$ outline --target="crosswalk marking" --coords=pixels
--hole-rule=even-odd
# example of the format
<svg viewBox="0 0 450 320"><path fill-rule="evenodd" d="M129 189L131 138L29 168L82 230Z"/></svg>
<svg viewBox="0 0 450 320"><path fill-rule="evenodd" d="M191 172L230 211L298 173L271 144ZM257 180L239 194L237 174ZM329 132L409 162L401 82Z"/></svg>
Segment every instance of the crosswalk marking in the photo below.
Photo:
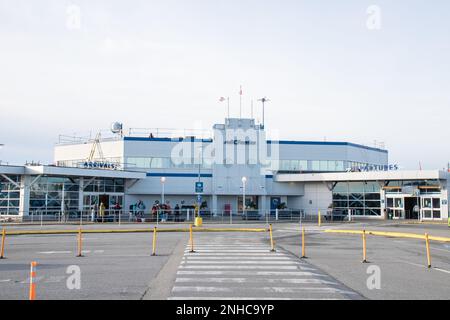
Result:
<svg viewBox="0 0 450 320"><path fill-rule="evenodd" d="M255 264L262 265L260 264L280 265L297 265L297 263L293 261L252 261L248 260L232 261L212 261L192 260L184 260L180 263L184 264L188 263L192 265L197 264L231 264L235 265L238 264Z"/></svg>
<svg viewBox="0 0 450 320"><path fill-rule="evenodd" d="M186 283L191 283L189 282L198 283L203 283L207 282L218 283L249 283L256 282L277 283L303 284L336 284L338 283L317 279L301 279L299 278L295 279L265 278L221 278L217 277L211 278L202 278L201 279L197 278L177 278L175 282Z"/></svg>
<svg viewBox="0 0 450 320"><path fill-rule="evenodd" d="M295 271L297 272L275 271L178 271L177 274L180 275L230 275L263 276L297 276L295 277L302 276L311 276L320 277L324 275L311 272Z"/></svg>
<svg viewBox="0 0 450 320"><path fill-rule="evenodd" d="M324 299L348 299L361 298L358 294L340 284L328 275L322 272L313 266L281 250L271 252L266 238L261 237L256 241L249 242L248 238L242 237L235 238L231 241L223 237L219 238L209 234L197 234L193 253L187 244L184 254L179 266L169 300L220 300L224 299L239 300L261 300Z"/></svg>

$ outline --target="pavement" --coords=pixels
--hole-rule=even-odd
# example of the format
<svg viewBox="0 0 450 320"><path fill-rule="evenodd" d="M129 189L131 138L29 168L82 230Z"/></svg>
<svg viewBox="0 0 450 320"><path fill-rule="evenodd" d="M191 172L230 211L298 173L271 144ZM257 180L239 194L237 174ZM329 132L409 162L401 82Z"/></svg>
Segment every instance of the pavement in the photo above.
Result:
<svg viewBox="0 0 450 320"><path fill-rule="evenodd" d="M274 224L274 235L276 252L270 252L269 232L194 232L194 253L190 253L189 232L162 232L157 234L157 256L151 256L153 234L144 232L132 233L105 233L83 234L83 257L76 257L77 246L76 235L72 234L6 236L5 259L0 260L0 299L27 299L30 262L37 261L37 299L167 299L174 300L197 299L238 299L243 300L266 299L447 299L450 295L450 243L431 241L432 269L426 266L425 244L423 240L372 236L367 237L367 255L369 263L362 263L362 243L360 235L324 233L328 229L374 230L404 232L450 237L450 229L445 225L421 225L390 222L363 222L324 224L320 227L315 224L286 223ZM74 225L40 226L17 226L8 226L8 230L74 229ZM70 289L70 266L77 266L81 272L81 289ZM221 227L259 228L268 226L263 223L250 223L243 225L208 224L204 227ZM299 259L301 226L306 228L306 259ZM125 230L131 226L106 224L83 226L83 228ZM368 287L368 281L375 270L380 276L380 289ZM154 225L146 224L133 224L132 228L140 228L150 231ZM187 228L185 224L175 225L160 225L160 229L179 227Z"/></svg>
<svg viewBox="0 0 450 320"><path fill-rule="evenodd" d="M427 267L426 248L424 240L373 236L367 236L367 258L369 263L363 263L362 240L361 235L333 234L309 230L305 239L307 261L354 290L369 299L450 299L450 244L431 240L430 245L432 268ZM371 223L366 222L340 226L344 229L391 231L423 234L427 232L433 235L450 237L450 229L444 225L413 225L393 223ZM299 231L294 235L280 229L276 230L275 237L277 245L297 256L300 256L300 228L296 226L289 229ZM379 270L381 288L369 289L367 282L374 269Z"/></svg>
<svg viewBox="0 0 450 320"><path fill-rule="evenodd" d="M181 241L185 244L187 235L183 233L164 233L158 234L157 256L151 256L152 248L151 234L143 233L131 233L127 234L91 234L83 236L83 257L77 257L76 236L72 235L36 235L12 236L8 237L5 252L6 259L0 260L0 299L28 299L30 261L38 261L36 282L37 290L37 299L62 299L66 300L81 299L141 299L145 294L151 281L155 278L171 256L175 247ZM69 289L67 285L70 274L67 273L69 266L79 266L81 273L81 290Z"/></svg>
<svg viewBox="0 0 450 320"><path fill-rule="evenodd" d="M246 235L238 234L231 238L224 234L200 234L196 236L195 252L191 252L191 248L188 244L185 248L183 257L178 268L169 299L174 300L273 300L324 299L363 299L358 293L343 285L317 268L299 259L282 249L272 252L268 242L267 234L259 234L250 238Z"/></svg>

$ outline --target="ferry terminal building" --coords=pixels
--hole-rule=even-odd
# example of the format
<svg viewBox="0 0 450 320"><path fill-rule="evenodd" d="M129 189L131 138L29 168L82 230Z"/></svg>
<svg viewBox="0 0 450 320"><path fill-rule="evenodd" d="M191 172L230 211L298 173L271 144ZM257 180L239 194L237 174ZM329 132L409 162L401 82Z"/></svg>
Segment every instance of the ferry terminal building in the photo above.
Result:
<svg viewBox="0 0 450 320"><path fill-rule="evenodd" d="M389 164L387 150L346 142L294 141L268 139L263 125L256 123L254 119L227 118L224 123L214 125L211 136L187 133L182 131L172 132L165 130L130 130L126 135L122 132L106 138L86 139L61 139L54 149L54 165L0 166L0 214L2 218L21 219L37 212L48 215L64 212L89 212L93 206L104 203L107 211L118 207L126 214L135 203L143 204L147 214L156 201L170 203L172 209L177 203L181 207L193 206L200 199L211 214L237 214L245 209L257 211L262 216L277 209L298 210L307 215L316 215L319 210L324 214L331 210L347 213L350 209L353 218L385 219L387 211L396 219L448 220L448 172L436 170L402 171L397 166Z"/></svg>

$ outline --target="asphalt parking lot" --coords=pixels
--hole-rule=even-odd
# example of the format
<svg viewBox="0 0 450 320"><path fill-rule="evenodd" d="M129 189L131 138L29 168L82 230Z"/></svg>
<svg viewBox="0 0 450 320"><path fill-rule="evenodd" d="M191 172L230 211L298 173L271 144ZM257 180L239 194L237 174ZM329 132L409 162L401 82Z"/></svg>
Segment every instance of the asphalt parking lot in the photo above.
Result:
<svg viewBox="0 0 450 320"><path fill-rule="evenodd" d="M450 237L450 229L445 225L417 225L380 223L325 224L320 228L314 224L306 224L306 259L300 259L300 224L274 224L275 252L270 252L269 232L194 232L195 253L189 253L189 234L184 232L159 232L157 243L157 256L152 256L152 233L91 233L83 235L83 257L76 257L77 249L76 234L42 235L16 235L7 237L5 255L7 259L0 260L0 299L28 299L30 261L37 261L37 299L169 299L174 300L197 299L365 299L448 299L450 295L450 243L431 241L432 269L426 267L425 244L423 240L374 236L367 237L367 256L369 263L362 264L362 241L359 235L324 233L326 229L360 229L418 233L428 232L432 235ZM81 289L69 289L67 282L71 274L67 273L69 266L78 266L81 273ZM377 289L367 287L368 267L379 267L381 288ZM84 227L88 229L125 229L131 226L96 225ZM7 230L41 230L40 226L14 226ZM76 229L72 226L44 226L44 229ZM235 227L267 227L264 224ZM231 225L205 225L205 227L227 227ZM139 228L151 229L154 225L140 225ZM169 225L160 228L187 227Z"/></svg>
<svg viewBox="0 0 450 320"><path fill-rule="evenodd" d="M83 257L76 257L77 248L75 235L28 235L8 237L7 249L5 253L7 259L0 260L0 299L28 299L30 261L37 261L37 299L141 299L147 291L150 282L158 273L168 260L179 241L186 241L186 234L178 233L166 233L158 235L158 256L151 256L152 250L151 233L128 233L124 234L83 234ZM73 289L69 290L66 283L71 274L67 274L67 268L72 265L79 266L81 273L81 290Z"/></svg>

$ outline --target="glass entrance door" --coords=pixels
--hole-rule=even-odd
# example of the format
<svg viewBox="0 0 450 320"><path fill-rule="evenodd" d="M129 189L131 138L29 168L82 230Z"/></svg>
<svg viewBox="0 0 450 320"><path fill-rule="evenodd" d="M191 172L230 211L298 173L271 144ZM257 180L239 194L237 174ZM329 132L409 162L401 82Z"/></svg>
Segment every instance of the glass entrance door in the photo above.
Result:
<svg viewBox="0 0 450 320"><path fill-rule="evenodd" d="M422 201L421 216L423 220L440 220L441 218L441 213L440 198L426 197L421 198Z"/></svg>
<svg viewBox="0 0 450 320"><path fill-rule="evenodd" d="M387 197L386 200L386 206L389 212L392 213L392 218L395 219L405 219L404 201L403 197L398 196L396 197Z"/></svg>

